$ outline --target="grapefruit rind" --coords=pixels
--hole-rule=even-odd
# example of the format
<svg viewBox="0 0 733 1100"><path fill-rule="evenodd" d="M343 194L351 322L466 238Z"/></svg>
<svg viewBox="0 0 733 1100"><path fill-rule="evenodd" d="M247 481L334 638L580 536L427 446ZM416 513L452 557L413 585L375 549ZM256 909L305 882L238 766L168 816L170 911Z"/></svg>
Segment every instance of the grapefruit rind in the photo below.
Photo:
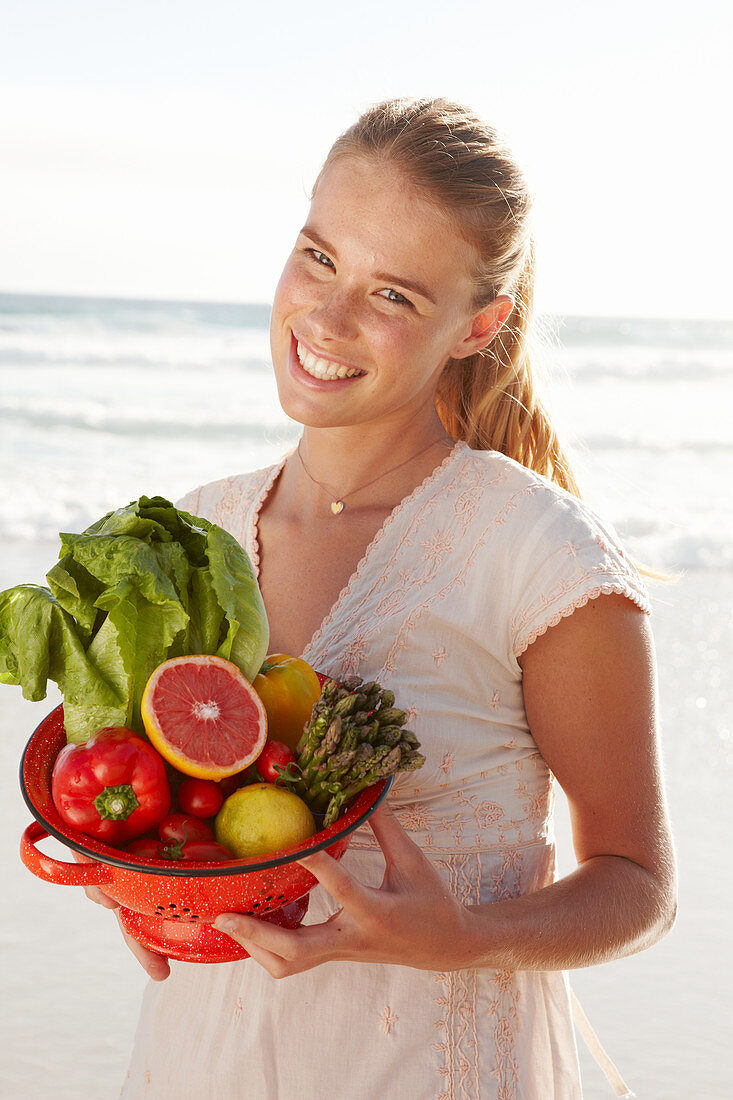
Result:
<svg viewBox="0 0 733 1100"><path fill-rule="evenodd" d="M260 698L235 664L215 655L202 654L176 657L162 663L153 673L146 685L141 702L141 714L147 736L157 750L174 768L188 776L216 781L241 772L258 758L267 740L267 721L266 712ZM236 751L238 732L229 727L229 741L232 746L231 760L225 764L218 764L185 751L176 739L181 733L175 729L175 722L163 720L160 711L161 682L169 684L178 669L178 678L192 700L206 707L211 700L196 700L184 676L180 675L181 667L194 669L201 667L220 670L229 678L225 683L240 694L240 700L246 700L254 715L254 723L249 718L241 728L241 749ZM221 741L217 747L224 748Z"/></svg>

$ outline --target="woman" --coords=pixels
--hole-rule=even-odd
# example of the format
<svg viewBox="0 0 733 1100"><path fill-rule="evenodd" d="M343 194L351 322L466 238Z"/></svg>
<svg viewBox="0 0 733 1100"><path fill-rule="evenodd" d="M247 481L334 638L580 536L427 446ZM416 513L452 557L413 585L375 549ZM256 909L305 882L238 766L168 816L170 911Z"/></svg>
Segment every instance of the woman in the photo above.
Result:
<svg viewBox="0 0 733 1100"><path fill-rule="evenodd" d="M307 927L290 932L242 915L225 915L216 923L246 947L253 960L216 966L177 965L168 980L168 962L128 941L150 977L124 1097L252 1095L261 1098L574 1098L581 1095L565 970L604 962L645 948L669 931L675 915L675 870L661 779L655 716L654 657L643 584L607 526L583 503L534 387L529 342L534 278L530 196L509 151L491 129L456 104L426 100L388 102L371 109L336 142L317 181L310 211L276 291L270 330L280 404L304 428L297 450L272 468L205 486L186 497L184 506L227 527L245 544L257 570L271 627L271 650L299 654L334 677L355 673L393 689L428 757L422 771L400 775L389 801L338 864L323 852L302 860L322 884L313 894ZM569 799L578 868L554 882L552 776Z"/></svg>

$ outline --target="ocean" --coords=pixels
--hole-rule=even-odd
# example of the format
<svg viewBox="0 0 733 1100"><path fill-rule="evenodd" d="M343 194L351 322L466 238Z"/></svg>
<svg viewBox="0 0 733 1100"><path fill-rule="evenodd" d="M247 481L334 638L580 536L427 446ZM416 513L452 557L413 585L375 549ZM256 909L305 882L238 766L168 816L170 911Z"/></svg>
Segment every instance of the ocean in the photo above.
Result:
<svg viewBox="0 0 733 1100"><path fill-rule="evenodd" d="M676 584L652 586L666 777L680 864L680 914L676 928L662 943L642 955L572 974L573 985L600 1039L640 1099L724 1098L733 1092L728 975L732 972L727 906L733 899L727 845L733 823L730 792L733 769L730 716L733 584L733 322L620 318L542 318L547 402L568 444L585 498L615 526L631 555L648 565L679 574ZM0 293L0 589L42 579L56 558L58 531L78 531L106 512L144 494L175 498L202 482L270 463L295 444L300 430L280 411L269 361L267 305L138 301ZM17 688L0 685L0 716L3 726L0 814L6 886L6 916L0 935L6 992L1 1016L5 1056L0 1066L0 1097L64 1100L116 1097L124 1074L145 976L124 947L112 915L88 902L80 889L52 887L33 877L20 863L16 845L30 817L18 791L17 764L28 735L59 698L54 689L44 703L26 703ZM590 1100L612 1095L580 1041L585 1096ZM566 811L561 801L558 818L561 870L574 866ZM44 849L63 857L62 847L46 841Z"/></svg>

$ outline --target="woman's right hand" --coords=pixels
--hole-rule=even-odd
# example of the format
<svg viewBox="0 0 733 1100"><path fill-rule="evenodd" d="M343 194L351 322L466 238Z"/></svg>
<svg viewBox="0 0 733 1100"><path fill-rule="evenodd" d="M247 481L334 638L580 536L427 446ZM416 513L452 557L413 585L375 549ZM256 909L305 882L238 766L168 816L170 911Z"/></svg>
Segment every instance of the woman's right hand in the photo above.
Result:
<svg viewBox="0 0 733 1100"><path fill-rule="evenodd" d="M170 965L166 957L145 948L132 937L123 926L118 913L115 913L124 939L129 949L152 980L157 981L164 981L170 975ZM86 886L84 891L90 900L109 909L118 909L120 904L95 886Z"/></svg>

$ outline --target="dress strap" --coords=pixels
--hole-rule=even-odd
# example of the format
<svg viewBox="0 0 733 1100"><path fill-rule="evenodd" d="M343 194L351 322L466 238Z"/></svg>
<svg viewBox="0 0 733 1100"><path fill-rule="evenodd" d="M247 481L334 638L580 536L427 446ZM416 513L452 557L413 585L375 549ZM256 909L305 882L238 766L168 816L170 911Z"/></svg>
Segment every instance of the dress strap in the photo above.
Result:
<svg viewBox="0 0 733 1100"><path fill-rule="evenodd" d="M605 1075L616 1096L627 1098L635 1097L635 1093L630 1090L621 1076L616 1066L605 1051L587 1018L573 990L570 988L570 993L572 1012L575 1025L580 1033L589 1051Z"/></svg>

